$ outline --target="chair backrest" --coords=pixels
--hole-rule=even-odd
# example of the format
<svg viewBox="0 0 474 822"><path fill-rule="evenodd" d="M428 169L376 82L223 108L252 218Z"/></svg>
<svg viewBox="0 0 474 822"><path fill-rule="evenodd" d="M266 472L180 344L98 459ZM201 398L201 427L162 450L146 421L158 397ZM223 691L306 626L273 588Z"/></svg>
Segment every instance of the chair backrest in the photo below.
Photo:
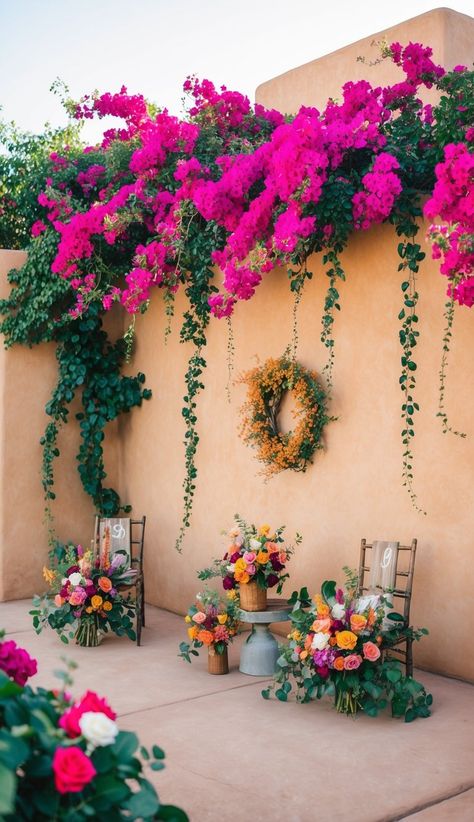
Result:
<svg viewBox="0 0 474 822"><path fill-rule="evenodd" d="M100 553L104 545L104 539L108 539L110 556L119 551L125 551L129 557L131 565L137 567L141 572L143 568L144 550L144 539L146 515L140 519L122 518L108 518L95 515L93 544L96 555Z"/></svg>
<svg viewBox="0 0 474 822"><path fill-rule="evenodd" d="M403 600L403 615L407 624L409 623L417 540L413 539L410 545L404 545L392 542L387 543L377 542L370 544L363 538L361 542L358 578L358 596L367 593L383 592L390 589L394 600ZM401 610L397 607L394 601L394 610Z"/></svg>

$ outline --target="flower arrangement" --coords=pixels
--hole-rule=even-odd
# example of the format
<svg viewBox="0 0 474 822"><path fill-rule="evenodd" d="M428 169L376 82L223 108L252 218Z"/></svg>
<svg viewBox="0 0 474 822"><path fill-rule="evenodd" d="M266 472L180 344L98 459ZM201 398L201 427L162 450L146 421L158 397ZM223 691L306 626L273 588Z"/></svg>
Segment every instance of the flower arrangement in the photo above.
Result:
<svg viewBox="0 0 474 822"><path fill-rule="evenodd" d="M390 703L393 716L404 716L407 723L418 717L429 717L432 698L418 681L403 675L400 662L386 657L384 650L404 638L419 639L429 632L425 629L415 629L405 626L402 616L392 611L390 601L381 595L356 597L355 577L347 568L348 580L345 590L337 587L334 581L324 581L320 593L311 600L306 589L294 594L290 602L293 606L291 617L293 628L289 636L290 644L282 647L273 686L261 693L267 699L274 688L277 699L285 702L295 683L297 700L303 702L318 699L326 694L333 695L337 711L352 715L360 710L374 717Z"/></svg>
<svg viewBox="0 0 474 822"><path fill-rule="evenodd" d="M296 363L287 353L279 359L271 359L243 375L240 381L248 386L247 400L242 409L242 417L241 436L245 443L257 448L257 459L265 464L264 475L270 476L285 470L304 471L312 459L314 452L322 447L320 440L323 427L329 420L325 408L325 394L318 382L317 374ZM295 401L295 409L293 413L297 424L295 430L284 434L279 430L278 415L282 399L286 391L291 391Z"/></svg>
<svg viewBox="0 0 474 822"><path fill-rule="evenodd" d="M210 671L215 660L210 659L216 656L223 658L223 672L228 673L227 652L228 645L232 642L238 630L240 622L237 593L229 590L226 597L222 597L219 593L213 590L207 589L197 594L195 601L184 618L188 626L188 636L191 644L184 642L180 643L178 655L188 662L192 661L190 656L197 656L201 647L206 646L208 650Z"/></svg>
<svg viewBox="0 0 474 822"><path fill-rule="evenodd" d="M230 544L223 558L214 560L212 567L201 570L197 577L202 580L221 576L224 589L229 591L255 582L260 589L276 588L277 592L281 593L284 581L290 576L286 571L286 564L294 551L294 547L285 543L282 535L286 526L281 526L273 532L267 523L259 527L248 523L237 514L234 517L236 525L227 534ZM301 536L297 534L295 540L296 545L301 543Z"/></svg>
<svg viewBox="0 0 474 822"><path fill-rule="evenodd" d="M110 630L119 635L126 635L134 641L136 636L132 621L135 615L135 605L124 591L128 585L132 584L136 575L135 569L130 568L127 555L119 551L110 558L110 539L105 535L99 557L94 558L91 550L84 551L79 544L58 545L51 555L53 568L44 567L43 574L51 589L51 593L33 598L34 609L30 613L33 617L33 624L37 634L48 625L56 631L64 643L75 637L77 644L91 646L99 644L101 632L106 633Z"/></svg>
<svg viewBox="0 0 474 822"><path fill-rule="evenodd" d="M0 749L0 815L2 819L31 820L38 822L92 818L143 820L173 819L177 822L185 822L189 818L181 809L160 804L155 788L145 776L144 770L147 763L153 771L163 769L164 752L155 745L150 752L140 745L135 733L120 730L116 722L116 714L106 700L90 690L76 701L64 689L72 683L69 671L61 672L63 687L57 690L48 690L18 683L18 673L22 680L26 656L30 661L30 671L36 670L36 664L23 649L16 649L24 655L19 666L0 671L0 730L2 738ZM0 658L4 658L5 646L11 643L0 643Z"/></svg>

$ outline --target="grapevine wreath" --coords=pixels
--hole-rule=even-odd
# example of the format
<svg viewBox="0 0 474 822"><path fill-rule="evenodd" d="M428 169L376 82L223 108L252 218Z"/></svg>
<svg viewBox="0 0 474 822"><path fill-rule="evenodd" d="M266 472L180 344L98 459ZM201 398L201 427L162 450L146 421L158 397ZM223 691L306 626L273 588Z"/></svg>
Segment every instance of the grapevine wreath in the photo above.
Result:
<svg viewBox="0 0 474 822"><path fill-rule="evenodd" d="M266 465L262 472L268 477L287 469L304 472L312 459L315 451L322 448L321 439L323 427L329 420L326 410L326 397L315 372L305 368L285 354L280 359L269 359L263 364L247 372L239 380L248 386L247 399L242 408L241 436L245 443L257 449L257 459ZM293 413L296 423L294 430L284 433L279 430L278 416L282 400L287 390L292 392L296 406Z"/></svg>

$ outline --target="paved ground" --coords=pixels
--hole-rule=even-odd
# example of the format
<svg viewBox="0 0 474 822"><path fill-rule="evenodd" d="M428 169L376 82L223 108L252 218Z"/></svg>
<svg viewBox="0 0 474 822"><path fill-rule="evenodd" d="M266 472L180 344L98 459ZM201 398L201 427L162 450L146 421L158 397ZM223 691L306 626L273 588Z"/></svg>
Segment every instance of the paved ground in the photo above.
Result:
<svg viewBox="0 0 474 822"><path fill-rule="evenodd" d="M40 661L36 684L54 685L53 671L61 667L60 656L65 653L79 663L74 690L77 695L89 687L106 696L119 714L120 727L137 731L143 744L160 744L168 754L166 771L152 775L163 801L176 803L186 808L192 822L385 822L408 819L412 822L472 822L474 818L474 686L422 672L418 675L435 697L433 717L407 725L384 715L375 720L361 715L355 721L336 714L328 701L309 705L285 704L261 699L262 680L238 673L238 643L232 649L229 676L208 676L204 655L189 665L177 657L177 645L186 636L183 618L148 606L148 623L140 650L126 639L108 637L99 648L87 649L62 645L52 631L36 637L31 627L28 601L0 604L0 626Z"/></svg>

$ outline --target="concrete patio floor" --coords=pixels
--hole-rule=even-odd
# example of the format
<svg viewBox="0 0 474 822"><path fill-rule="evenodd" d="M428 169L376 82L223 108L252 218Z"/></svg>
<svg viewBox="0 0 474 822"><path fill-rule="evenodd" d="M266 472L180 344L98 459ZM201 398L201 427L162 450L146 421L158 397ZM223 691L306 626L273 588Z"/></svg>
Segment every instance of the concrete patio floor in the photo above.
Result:
<svg viewBox="0 0 474 822"><path fill-rule="evenodd" d="M186 638L183 618L147 605L147 624L140 649L126 639L109 636L98 649L62 645L52 630L36 638L28 613L30 600L0 604L0 624L14 640L38 659L39 672L32 683L55 688L54 671L61 667L61 654L78 662L73 692L78 696L88 687L106 696L118 714L120 728L137 731L142 744L158 744L166 751L166 770L151 776L163 801L183 806L192 822L384 822L407 819L411 822L472 822L474 818L474 686L424 672L417 674L434 696L433 717L409 725L384 715L375 720L363 715L354 720L336 714L329 701L307 705L262 700L260 693L264 679L245 676L238 671L239 639L230 650L231 673L226 676L209 676L204 654L189 665L177 657L178 643Z"/></svg>

